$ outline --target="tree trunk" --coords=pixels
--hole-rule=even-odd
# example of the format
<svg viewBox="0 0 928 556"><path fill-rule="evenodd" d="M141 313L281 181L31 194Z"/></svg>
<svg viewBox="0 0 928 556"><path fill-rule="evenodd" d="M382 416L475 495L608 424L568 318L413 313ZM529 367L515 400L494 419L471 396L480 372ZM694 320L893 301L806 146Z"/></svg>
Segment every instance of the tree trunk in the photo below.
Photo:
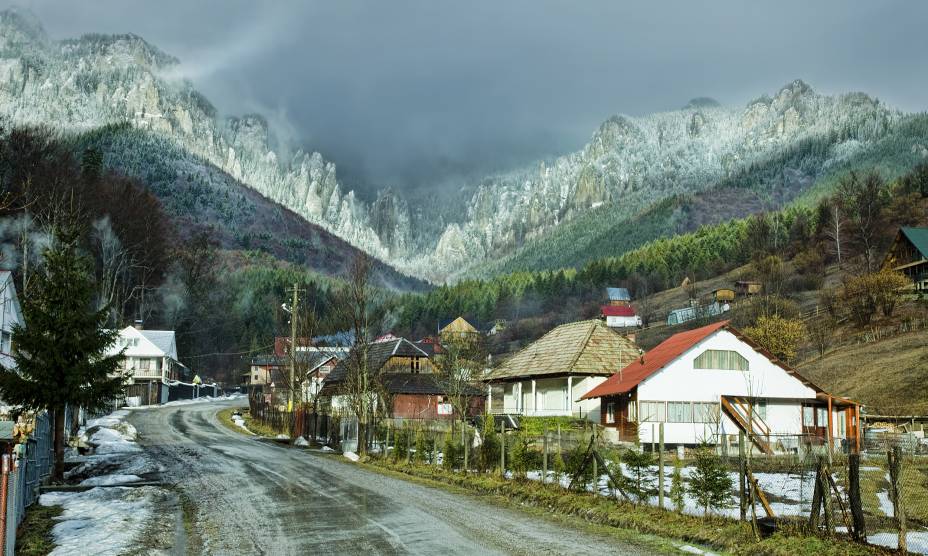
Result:
<svg viewBox="0 0 928 556"><path fill-rule="evenodd" d="M65 412L62 407L53 411L54 419L54 463L53 482L63 482L64 468L64 446Z"/></svg>

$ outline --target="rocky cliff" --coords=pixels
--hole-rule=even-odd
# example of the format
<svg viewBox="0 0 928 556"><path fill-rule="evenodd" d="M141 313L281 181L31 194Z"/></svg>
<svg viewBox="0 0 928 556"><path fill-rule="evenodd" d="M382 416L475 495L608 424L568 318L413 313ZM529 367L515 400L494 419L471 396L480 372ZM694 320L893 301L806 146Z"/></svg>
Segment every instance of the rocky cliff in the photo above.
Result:
<svg viewBox="0 0 928 556"><path fill-rule="evenodd" d="M369 205L339 184L335 166L318 153L297 152L284 157L273 149L272 131L262 117L254 115L226 119L180 75L178 61L135 35L87 35L75 40L51 41L31 15L17 11L0 12L0 114L11 123L48 125L64 131L82 131L122 123L163 136L207 164L213 165L270 199L371 254L413 274L437 281L452 278L474 264L512 252L525 242L592 210L607 206L609 219L628 220L654 203L683 192L699 192L805 140L827 138L829 152L808 167L792 169L813 177L829 161L852 155L854 151L886 134L901 115L863 93L826 97L799 80L785 86L772 97L764 96L743 107L723 107L710 99L693 99L684 109L637 118L615 116L604 122L580 151L481 180L463 206L447 206L433 215L424 215L416 203L386 189Z"/></svg>

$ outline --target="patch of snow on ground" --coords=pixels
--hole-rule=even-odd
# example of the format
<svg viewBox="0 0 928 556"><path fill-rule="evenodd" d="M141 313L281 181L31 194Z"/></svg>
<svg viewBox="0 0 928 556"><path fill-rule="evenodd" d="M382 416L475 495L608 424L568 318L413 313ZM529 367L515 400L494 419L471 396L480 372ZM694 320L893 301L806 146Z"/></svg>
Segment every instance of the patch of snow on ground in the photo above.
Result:
<svg viewBox="0 0 928 556"><path fill-rule="evenodd" d="M129 483L139 482L143 479L137 475L131 474L112 474L95 477L91 477L81 481L80 486L104 486L123 485Z"/></svg>
<svg viewBox="0 0 928 556"><path fill-rule="evenodd" d="M344 451L343 456L348 459L355 462L359 461L359 457L356 453L352 452L345 452Z"/></svg>
<svg viewBox="0 0 928 556"><path fill-rule="evenodd" d="M153 519L154 497L157 490L151 487L130 488L124 487L96 488L83 492L51 492L40 495L39 503L44 506L61 505L64 511L56 520L52 533L56 546L50 555L93 554L97 556L122 554L126 552L143 532L149 520Z"/></svg>
<svg viewBox="0 0 928 556"><path fill-rule="evenodd" d="M335 450L329 446L323 446L321 449L321 451L326 452L334 452Z"/></svg>
<svg viewBox="0 0 928 556"><path fill-rule="evenodd" d="M296 446L300 446L302 447L309 446L309 445L308 441L304 438L303 437L299 437L292 443Z"/></svg>
<svg viewBox="0 0 928 556"><path fill-rule="evenodd" d="M911 531L906 534L907 548L910 553L928 554L928 530L922 530L920 531ZM882 532L873 534L867 536L867 540L872 544L886 547L892 549L898 549L898 534L894 532Z"/></svg>

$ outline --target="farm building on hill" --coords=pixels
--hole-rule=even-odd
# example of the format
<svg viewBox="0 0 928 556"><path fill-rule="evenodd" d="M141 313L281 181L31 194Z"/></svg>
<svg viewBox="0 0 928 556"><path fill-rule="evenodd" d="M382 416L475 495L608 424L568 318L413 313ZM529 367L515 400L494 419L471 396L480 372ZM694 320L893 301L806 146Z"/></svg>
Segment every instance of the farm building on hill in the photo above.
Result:
<svg viewBox="0 0 928 556"><path fill-rule="evenodd" d="M607 325L612 328L624 328L641 326L641 318L636 314L635 310L631 305L621 306L606 305L601 307L601 316L604 318Z"/></svg>
<svg viewBox="0 0 928 556"><path fill-rule="evenodd" d="M627 288L611 287L607 287L606 289L608 305L613 306L628 306L631 301L631 297Z"/></svg>
<svg viewBox="0 0 928 556"><path fill-rule="evenodd" d="M727 322L723 321L674 335L627 365L604 382L581 397L585 401L602 400L601 422L611 433L612 440L646 444L654 441L659 427L663 422L665 444L694 446L705 442L735 446L742 431L758 451L769 454L799 451L810 446L858 449L860 440L859 403L829 394L753 343Z"/></svg>
<svg viewBox="0 0 928 556"><path fill-rule="evenodd" d="M902 227L897 233L895 240L885 256L882 266L883 269L888 269L903 273L911 280L912 284L911 288L917 293L928 293L928 228Z"/></svg>
<svg viewBox="0 0 928 556"><path fill-rule="evenodd" d="M492 413L532 416L573 416L599 421L599 399L580 400L581 396L606 380L606 378L638 356L639 350L635 344L598 320L589 320L560 325L517 353L487 375L489 408Z"/></svg>

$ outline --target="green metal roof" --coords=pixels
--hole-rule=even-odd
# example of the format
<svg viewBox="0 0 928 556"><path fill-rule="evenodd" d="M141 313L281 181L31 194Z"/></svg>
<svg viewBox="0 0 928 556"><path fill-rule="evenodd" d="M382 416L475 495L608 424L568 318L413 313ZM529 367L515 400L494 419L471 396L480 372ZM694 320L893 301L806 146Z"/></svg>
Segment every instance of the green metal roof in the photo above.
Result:
<svg viewBox="0 0 928 556"><path fill-rule="evenodd" d="M903 235L911 242L924 258L928 258L928 228L906 227L902 227L900 230Z"/></svg>

